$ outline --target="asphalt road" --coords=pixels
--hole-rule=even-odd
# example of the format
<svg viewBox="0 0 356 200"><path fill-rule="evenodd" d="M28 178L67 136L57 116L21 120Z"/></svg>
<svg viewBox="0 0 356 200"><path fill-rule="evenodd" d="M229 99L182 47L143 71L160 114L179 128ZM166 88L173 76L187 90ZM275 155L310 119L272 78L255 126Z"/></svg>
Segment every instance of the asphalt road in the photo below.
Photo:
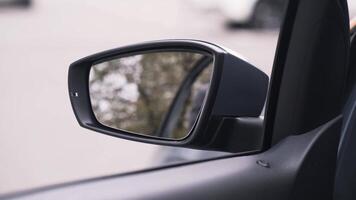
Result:
<svg viewBox="0 0 356 200"><path fill-rule="evenodd" d="M136 170L159 165L155 160L158 155L156 146L117 139L80 128L72 112L67 92L67 75L68 65L73 61L89 54L108 49L142 41L173 38L188 38L204 40L217 43L239 52L251 62L269 74L271 69L278 33L274 31L237 30L231 31L224 30L222 17L214 13L205 13L193 6L186 0L154 0L150 1L138 0L123 1L111 0L96 1L92 0L80 1L67 0L55 1L37 0L30 10L0 8L0 111L0 193L14 191L73 180Z"/></svg>

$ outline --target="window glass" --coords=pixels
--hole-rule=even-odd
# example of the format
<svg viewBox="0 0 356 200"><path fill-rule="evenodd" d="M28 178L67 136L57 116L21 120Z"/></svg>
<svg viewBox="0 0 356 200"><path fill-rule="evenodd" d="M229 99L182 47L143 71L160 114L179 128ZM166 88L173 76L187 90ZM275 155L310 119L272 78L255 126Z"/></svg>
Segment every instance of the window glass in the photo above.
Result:
<svg viewBox="0 0 356 200"><path fill-rule="evenodd" d="M78 124L72 111L67 90L67 80L68 64L80 58L101 51L135 43L152 40L174 38L187 38L203 40L219 44L236 51L247 60L268 74L270 74L274 56L285 0L264 1L216 0L157 0L153 1L139 0L122 1L114 0L97 1L91 0L62 0L58 1L38 0L0 0L0 58L1 62L0 69L1 112L0 125L0 194L68 181L127 172L179 162L185 162L223 155L222 153L163 147L118 139L81 128Z"/></svg>

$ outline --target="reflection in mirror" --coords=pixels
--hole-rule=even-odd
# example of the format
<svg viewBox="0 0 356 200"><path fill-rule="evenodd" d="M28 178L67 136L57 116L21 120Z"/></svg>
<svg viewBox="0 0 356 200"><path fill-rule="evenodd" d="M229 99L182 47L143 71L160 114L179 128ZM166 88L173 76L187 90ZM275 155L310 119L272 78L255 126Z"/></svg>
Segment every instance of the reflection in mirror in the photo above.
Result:
<svg viewBox="0 0 356 200"><path fill-rule="evenodd" d="M126 131L131 133L176 140L187 137L198 117L210 82L213 65L213 60L212 56L199 53L167 51L163 52L145 53L138 55L117 58L93 65L90 71L89 83L89 87L91 102L94 114L99 122L104 125L112 128Z"/></svg>

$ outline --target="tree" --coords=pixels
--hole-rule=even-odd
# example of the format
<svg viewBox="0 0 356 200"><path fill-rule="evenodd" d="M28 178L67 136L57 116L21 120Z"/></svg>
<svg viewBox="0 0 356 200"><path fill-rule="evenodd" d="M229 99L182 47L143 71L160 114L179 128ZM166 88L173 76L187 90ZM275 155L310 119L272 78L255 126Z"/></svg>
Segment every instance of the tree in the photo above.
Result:
<svg viewBox="0 0 356 200"><path fill-rule="evenodd" d="M94 65L91 70L90 75L90 93L93 109L96 117L100 123L113 128L154 136L163 120L164 115L166 114L173 99L182 81L202 55L197 53L175 52L158 52L119 58ZM182 120L179 121L172 137L180 137L190 129L190 124L183 118L187 118L188 107L191 106L191 100L188 100L182 113L180 113Z"/></svg>

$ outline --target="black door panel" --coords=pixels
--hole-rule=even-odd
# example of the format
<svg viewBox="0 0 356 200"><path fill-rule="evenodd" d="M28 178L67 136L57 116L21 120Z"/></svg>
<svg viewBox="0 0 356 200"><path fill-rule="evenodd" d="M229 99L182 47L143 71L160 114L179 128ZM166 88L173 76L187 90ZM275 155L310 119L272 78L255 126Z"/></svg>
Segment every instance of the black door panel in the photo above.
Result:
<svg viewBox="0 0 356 200"><path fill-rule="evenodd" d="M24 199L150 199L242 199L246 200L253 199L284 199L331 199L336 156L341 123L341 117L337 117L323 126L303 135L290 136L266 152L256 155L230 158L185 165L120 176L69 184L23 194ZM22 199L20 195L13 199Z"/></svg>

